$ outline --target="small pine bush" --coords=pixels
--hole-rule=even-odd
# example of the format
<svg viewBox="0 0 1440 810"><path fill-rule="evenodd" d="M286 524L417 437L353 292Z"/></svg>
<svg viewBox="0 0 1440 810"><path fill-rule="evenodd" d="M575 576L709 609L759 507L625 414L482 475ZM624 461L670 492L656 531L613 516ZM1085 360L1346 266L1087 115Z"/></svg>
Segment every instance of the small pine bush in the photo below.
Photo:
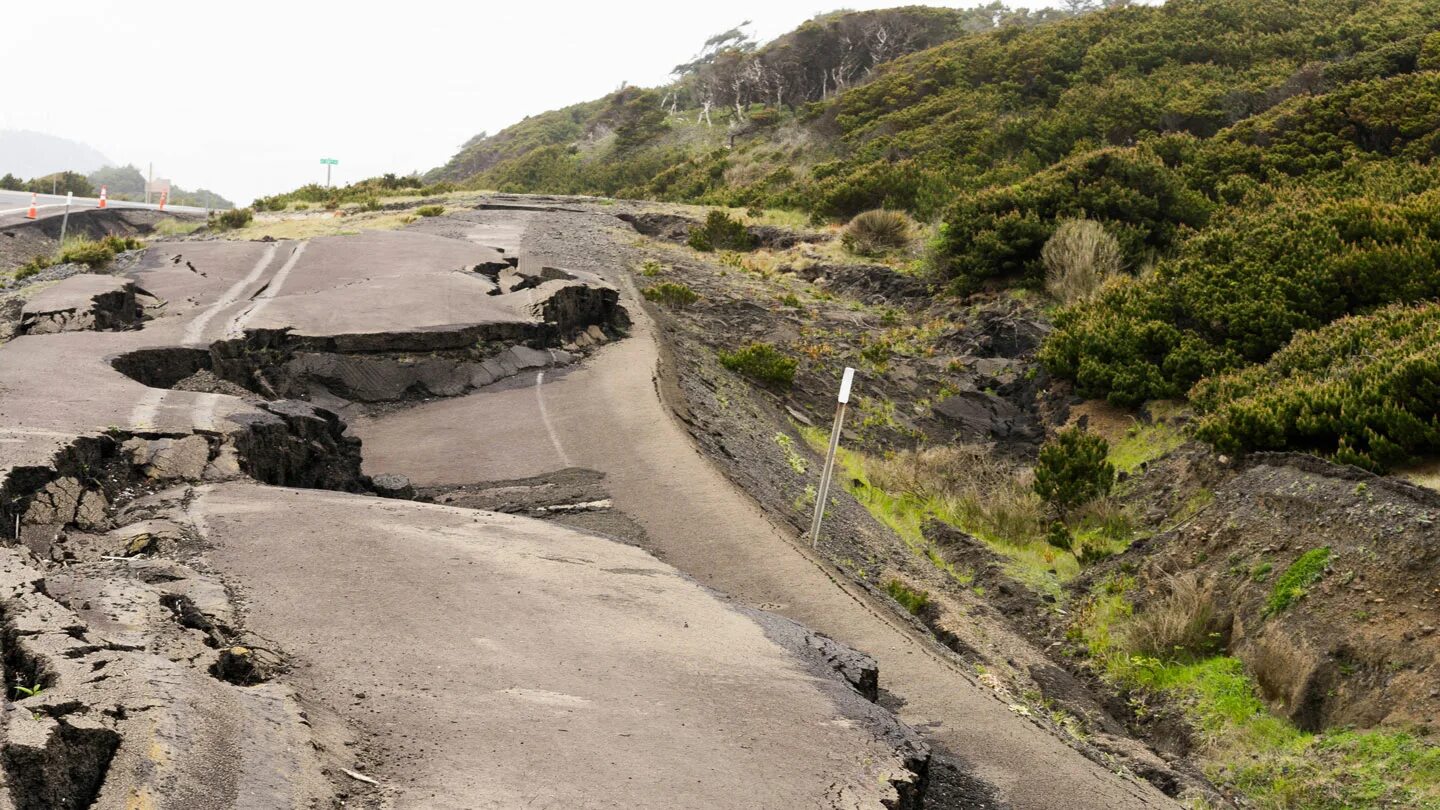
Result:
<svg viewBox="0 0 1440 810"><path fill-rule="evenodd" d="M699 295L686 284L666 281L645 289L642 293L647 300L677 309L683 309L699 300Z"/></svg>
<svg viewBox="0 0 1440 810"><path fill-rule="evenodd" d="M1036 494L1064 513L1109 493L1115 481L1115 470L1108 460L1108 444L1102 437L1090 433L1078 427L1073 427L1061 431L1041 448L1035 472L1034 487Z"/></svg>
<svg viewBox="0 0 1440 810"><path fill-rule="evenodd" d="M779 388L788 388L792 385L798 364L796 359L789 357L769 343L753 343L735 352L719 352L719 360L724 367L764 384Z"/></svg>
<svg viewBox="0 0 1440 810"><path fill-rule="evenodd" d="M253 220L253 210L248 208L232 209L212 214L209 221L210 230L221 231L238 229L249 225Z"/></svg>
<svg viewBox="0 0 1440 810"><path fill-rule="evenodd" d="M878 209L858 213L846 226L841 236L842 246L851 253L862 256L878 256L892 251L904 249L911 240L911 222L904 212Z"/></svg>
<svg viewBox="0 0 1440 810"><path fill-rule="evenodd" d="M704 224L691 230L687 242L690 247L700 252L712 252L718 250L747 251L753 249L755 241L744 225L721 210L711 210Z"/></svg>

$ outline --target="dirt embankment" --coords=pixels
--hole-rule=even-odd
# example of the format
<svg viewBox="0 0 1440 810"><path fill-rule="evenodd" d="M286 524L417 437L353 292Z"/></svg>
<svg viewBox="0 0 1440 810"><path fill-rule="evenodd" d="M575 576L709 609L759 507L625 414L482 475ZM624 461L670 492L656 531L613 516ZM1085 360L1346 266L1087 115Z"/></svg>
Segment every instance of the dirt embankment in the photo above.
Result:
<svg viewBox="0 0 1440 810"><path fill-rule="evenodd" d="M1143 542L1087 576L1086 584L1121 570L1133 573L1140 586L1139 613L1170 591L1172 578L1183 573L1198 577L1223 649L1244 661L1274 710L1309 732L1343 726L1409 728L1422 732L1439 731L1440 691L1435 676L1440 664L1440 596L1434 574L1440 564L1440 494L1395 478L1378 476L1304 455L1262 454L1226 464L1202 450L1178 454L1152 467L1137 483L1132 499L1168 511L1183 511L1183 503L1199 504L1191 517Z"/></svg>
<svg viewBox="0 0 1440 810"><path fill-rule="evenodd" d="M1138 539L1126 553L1087 568L1059 594L1034 590L1015 576L1013 564L984 542L936 520L921 527L928 549L912 548L847 494L832 494L822 551L876 593L894 574L930 593L917 615L941 641L987 673L983 678L1008 700L1062 710L1048 719L1057 733L1083 728L1077 746L1104 761L1118 759L1167 793L1229 803L1207 780L1194 757L1203 737L1181 710L1158 695L1132 695L1105 681L1072 635L1073 614L1104 581L1125 578L1138 616L1164 601L1181 574L1196 580L1217 653L1239 657L1273 711L1303 730L1382 727L1433 734L1440 707L1434 676L1440 652L1440 594L1432 575L1440 561L1440 497L1431 490L1303 456L1258 456L1236 462L1188 445L1137 468L1117 499ZM687 285L698 297L685 305L651 304L668 347L662 379L700 447L771 514L803 533L813 507L813 477L819 463L797 430L829 427L839 366L855 365L864 406L852 408L844 443L874 453L921 444L991 441L994 453L1023 460L1069 409L1064 386L1050 384L1032 358L1048 327L1023 306L1009 300L946 304L912 278L887 267L840 261L800 239L794 249L708 256L678 247L696 220L674 212L631 216L633 226L656 240L635 281L642 288L668 282ZM726 370L717 356L755 342L771 343L800 361L792 387L766 387ZM934 554L966 577L962 587L921 555Z"/></svg>

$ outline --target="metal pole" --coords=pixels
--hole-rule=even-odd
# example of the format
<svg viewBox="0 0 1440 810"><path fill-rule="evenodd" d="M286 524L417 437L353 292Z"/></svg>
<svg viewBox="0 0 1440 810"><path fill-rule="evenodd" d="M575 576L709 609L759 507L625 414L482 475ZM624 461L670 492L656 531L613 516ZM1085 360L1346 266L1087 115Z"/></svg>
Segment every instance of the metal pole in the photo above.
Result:
<svg viewBox="0 0 1440 810"><path fill-rule="evenodd" d="M68 226L68 218L73 197L73 192L67 192L64 214L62 220L62 226L60 234L60 243L63 250Z"/></svg>
<svg viewBox="0 0 1440 810"><path fill-rule="evenodd" d="M333 164L328 163L326 164L327 170L327 175L326 186L328 189L331 185L331 169Z"/></svg>
<svg viewBox="0 0 1440 810"><path fill-rule="evenodd" d="M153 162L150 162L148 169L148 175L145 192L145 201L146 205L149 205L151 201L151 187L153 184Z"/></svg>
<svg viewBox="0 0 1440 810"><path fill-rule="evenodd" d="M820 534L830 486L842 431L844 417L854 377L854 369L846 366L842 379L841 386L837 400L837 407L829 443L827 455L817 491L815 508L810 531L813 547L817 547Z"/></svg>

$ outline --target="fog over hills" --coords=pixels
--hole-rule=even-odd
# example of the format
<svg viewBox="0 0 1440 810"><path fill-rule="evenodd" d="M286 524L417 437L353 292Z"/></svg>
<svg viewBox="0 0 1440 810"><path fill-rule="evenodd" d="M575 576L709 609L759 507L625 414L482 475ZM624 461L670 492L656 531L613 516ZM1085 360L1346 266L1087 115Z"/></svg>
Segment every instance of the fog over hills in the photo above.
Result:
<svg viewBox="0 0 1440 810"><path fill-rule="evenodd" d="M37 177L65 170L87 173L115 163L96 149L83 143L44 133L26 130L0 130L0 174L9 173L19 177Z"/></svg>

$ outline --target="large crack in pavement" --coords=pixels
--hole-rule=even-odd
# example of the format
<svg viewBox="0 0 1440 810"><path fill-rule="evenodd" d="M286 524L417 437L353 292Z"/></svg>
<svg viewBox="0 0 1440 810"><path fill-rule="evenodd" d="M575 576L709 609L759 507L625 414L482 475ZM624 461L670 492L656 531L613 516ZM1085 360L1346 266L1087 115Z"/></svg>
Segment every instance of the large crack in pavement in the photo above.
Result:
<svg viewBox="0 0 1440 810"><path fill-rule="evenodd" d="M521 252L486 245L524 232L535 212L509 207L444 222L458 234L374 234L298 243L175 243L149 253L123 281L64 280L21 337L0 346L0 532L15 544L0 550L0 649L7 689L0 753L0 807L250 807L352 806L509 807L521 802L573 807L594 797L632 806L919 807L929 759L929 746L878 704L874 661L777 616L735 607L636 546L644 529L609 503L602 477L589 470L563 470L544 481L421 488L413 504L408 480L362 472L360 443L346 422L435 398L503 390L582 364L587 353L622 336L628 320L615 287L593 272L538 263Z"/></svg>

